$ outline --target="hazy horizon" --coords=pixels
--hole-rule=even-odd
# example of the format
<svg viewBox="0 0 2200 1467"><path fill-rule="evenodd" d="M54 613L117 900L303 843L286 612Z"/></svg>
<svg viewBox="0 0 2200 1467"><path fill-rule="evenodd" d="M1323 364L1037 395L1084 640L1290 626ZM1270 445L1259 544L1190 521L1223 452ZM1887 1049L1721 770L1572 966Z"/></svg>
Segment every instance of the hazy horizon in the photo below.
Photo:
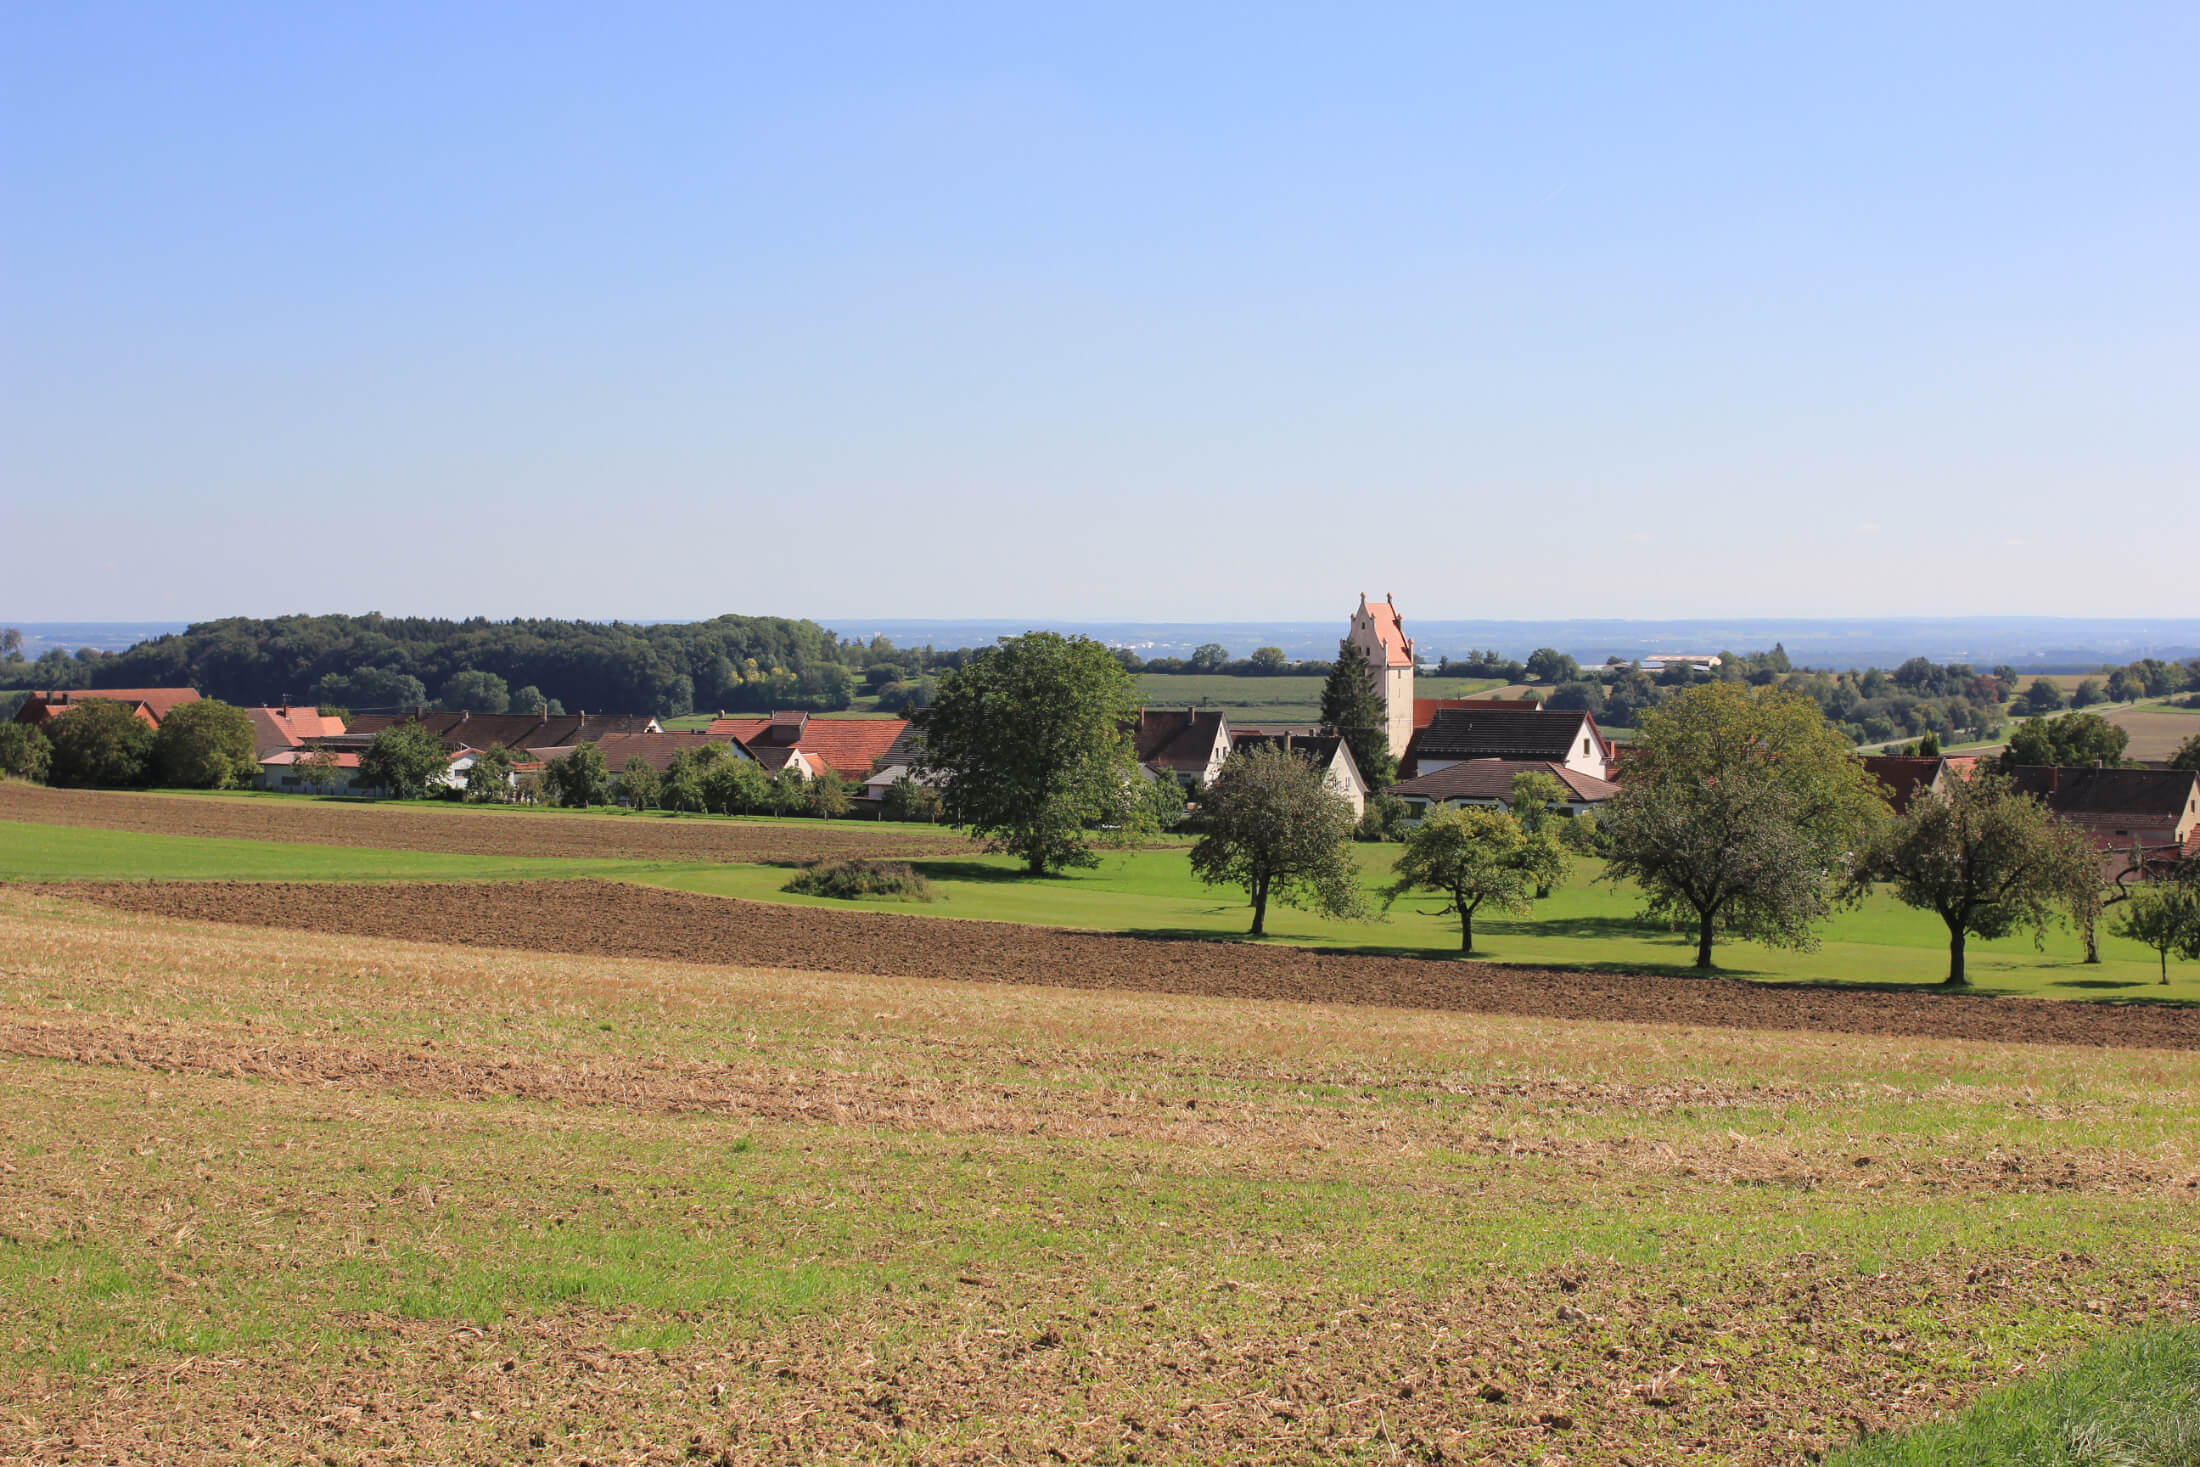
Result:
<svg viewBox="0 0 2200 1467"><path fill-rule="evenodd" d="M2200 11L2167 5L1870 7L1703 12L954 7L813 12L713 7L152 8L89 4L1 14L0 523L15 546L0 597L46 621L257 614L297 605L701 617L724 603L970 619L1021 606L1040 620L1326 617L1360 590L1394 591L1423 618L1698 617L1773 605L1785 615L2176 614L2194 600L2181 551L2200 531L2193 364L2200 341L2200 108L2190 82Z"/></svg>

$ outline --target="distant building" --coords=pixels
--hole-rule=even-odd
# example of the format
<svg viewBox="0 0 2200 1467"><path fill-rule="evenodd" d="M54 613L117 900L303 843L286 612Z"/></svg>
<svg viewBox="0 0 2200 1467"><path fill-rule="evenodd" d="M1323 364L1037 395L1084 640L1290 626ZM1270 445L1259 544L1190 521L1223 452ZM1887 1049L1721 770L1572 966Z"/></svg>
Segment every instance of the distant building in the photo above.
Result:
<svg viewBox="0 0 2200 1467"><path fill-rule="evenodd" d="M156 729L174 707L200 699L195 688L177 688L33 690L15 716L15 721L35 726L49 722L87 701L101 700L121 703L131 708L136 717Z"/></svg>
<svg viewBox="0 0 2200 1467"><path fill-rule="evenodd" d="M1352 809L1355 819L1364 814L1369 788L1347 743L1338 735L1292 729L1246 729L1229 734L1232 753L1248 753L1261 748L1278 748L1300 755L1321 771L1328 787L1344 797Z"/></svg>
<svg viewBox="0 0 2200 1467"><path fill-rule="evenodd" d="M657 719L651 715L529 714L483 714L421 710L399 715L373 714L356 716L341 736L323 740L324 746L363 749L377 733L394 726L417 723L436 735L450 753L465 748L485 749L498 745L515 749L543 746L562 746L597 740L611 733L661 732Z"/></svg>
<svg viewBox="0 0 2200 1467"><path fill-rule="evenodd" d="M1414 642L1403 634L1402 618L1388 594L1383 603L1370 603L1363 592L1358 607L1351 615L1346 640L1366 654L1376 698L1385 708L1390 753L1401 758L1414 731Z"/></svg>
<svg viewBox="0 0 2200 1467"><path fill-rule="evenodd" d="M2152 866L2184 859L2200 859L2200 771L2083 767L2021 766L2012 772L2017 788L2042 800L2057 817L2083 828L2097 849L2105 853L2138 853L2143 864Z"/></svg>
<svg viewBox="0 0 2200 1467"><path fill-rule="evenodd" d="M244 710L254 726L255 756L263 760L268 756L286 750L294 750L347 732L342 717L321 715L317 708L302 708L285 705L277 707L249 707Z"/></svg>
<svg viewBox="0 0 2200 1467"><path fill-rule="evenodd" d="M297 764L303 758L318 751L300 747L282 747L262 756L258 761L260 772L258 783L262 789L286 792L316 792L316 787L307 783L298 771ZM359 773L361 754L349 751L326 751L334 762L329 780L317 791L333 794L350 794Z"/></svg>
<svg viewBox="0 0 2200 1467"><path fill-rule="evenodd" d="M1594 810L1618 793L1618 785L1555 761L1494 758L1477 758L1444 765L1434 771L1392 786L1390 793L1412 805L1416 819L1436 809L1459 806L1510 806L1514 778L1523 773L1547 774L1557 781L1566 797L1558 807L1568 816Z"/></svg>
<svg viewBox="0 0 2200 1467"><path fill-rule="evenodd" d="M863 782L877 770L886 754L900 741L910 725L906 719L816 716L796 710L774 712L767 716L735 717L718 716L709 726L711 736L737 739L749 754L773 770L786 761L783 756L771 754L771 750L800 749L806 767L814 773L831 772L850 782Z"/></svg>
<svg viewBox="0 0 2200 1467"><path fill-rule="evenodd" d="M1468 760L1511 760L1554 763L1598 780L1610 779L1613 750L1590 714L1581 710L1554 711L1508 703L1478 703L1470 701L1464 706L1437 710L1426 725L1414 730L1399 772L1409 781Z"/></svg>
<svg viewBox="0 0 2200 1467"><path fill-rule="evenodd" d="M1942 791L1948 778L1965 776L1979 761L1971 756L1907 756L1882 754L1864 756L1863 761L1867 773L1887 788L1892 809L1898 815L1904 812L1920 794L1936 794Z"/></svg>
<svg viewBox="0 0 2200 1467"><path fill-rule="evenodd" d="M1171 776L1187 788L1213 782L1231 751L1231 733L1226 717L1219 711L1188 708L1181 710L1141 710L1131 731L1135 757L1141 766Z"/></svg>
<svg viewBox="0 0 2200 1467"><path fill-rule="evenodd" d="M1650 655L1640 659L1643 669L1653 675L1677 666L1686 666L1694 670L1706 672L1715 670L1723 664L1722 656L1711 654L1668 653Z"/></svg>
<svg viewBox="0 0 2200 1467"><path fill-rule="evenodd" d="M736 741L698 730L665 732L606 733L592 740L611 774L616 776L637 756L659 775L666 773L680 754L715 744L725 749L730 757L747 759L751 755ZM579 743L560 745L528 745L525 750L532 758L545 762L570 756L579 747Z"/></svg>

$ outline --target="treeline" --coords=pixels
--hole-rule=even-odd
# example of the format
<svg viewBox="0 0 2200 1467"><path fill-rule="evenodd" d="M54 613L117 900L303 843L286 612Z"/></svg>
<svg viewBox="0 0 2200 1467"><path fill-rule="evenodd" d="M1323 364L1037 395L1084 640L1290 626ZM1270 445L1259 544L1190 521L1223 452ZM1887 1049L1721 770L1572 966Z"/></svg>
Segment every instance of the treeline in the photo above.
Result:
<svg viewBox="0 0 2200 1467"><path fill-rule="evenodd" d="M1113 657L1128 671L1154 674L1248 676L1328 676L1334 665L1331 660L1291 660L1281 647L1262 646L1245 658L1232 659L1221 645L1211 643L1200 646L1188 657L1143 658L1131 648L1112 648Z"/></svg>
<svg viewBox="0 0 2200 1467"><path fill-rule="evenodd" d="M298 701L361 711L435 703L476 712L594 710L677 716L699 710L845 709L861 689L920 706L928 674L961 665L968 652L894 648L887 640L844 641L812 620L729 615L694 623L402 618L371 614L222 619L109 653L89 649L25 659L14 647L0 649L0 689L193 686L206 696L246 706Z"/></svg>

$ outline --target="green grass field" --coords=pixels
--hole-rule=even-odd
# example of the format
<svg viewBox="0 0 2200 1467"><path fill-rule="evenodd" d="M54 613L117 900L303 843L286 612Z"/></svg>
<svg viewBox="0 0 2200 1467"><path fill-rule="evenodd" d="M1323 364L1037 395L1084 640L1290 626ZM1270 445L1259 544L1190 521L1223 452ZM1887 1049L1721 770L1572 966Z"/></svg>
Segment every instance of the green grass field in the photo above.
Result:
<svg viewBox="0 0 2200 1467"><path fill-rule="evenodd" d="M1233 723L1252 724L1318 722L1323 677L1253 677L1217 675L1139 673L1137 677L1141 697L1149 708L1196 707L1221 709ZM1417 697L1462 697L1499 687L1500 679L1426 678L1416 680L1415 691Z"/></svg>
<svg viewBox="0 0 2200 1467"><path fill-rule="evenodd" d="M0 822L0 880L494 880L591 876L762 901L1153 934L1220 938L1242 934L1250 919L1236 889L1206 887L1191 876L1185 847L1106 852L1095 870L1031 880L1007 857L975 856L911 863L934 884L939 900L918 908L894 901L846 902L784 893L789 868L769 865L456 855L167 835ZM1691 973L1692 946L1684 936L1638 924L1636 894L1597 880L1601 863L1584 860L1569 883L1525 917L1486 916L1476 922L1476 957L1486 961L1613 971ZM1880 895L1825 924L1821 948L1804 954L1733 942L1718 949L1721 972L1759 979L1928 986L1945 975L1945 933L1938 920ZM2076 935L2055 929L2040 952L2024 937L1971 943L1968 968L1978 991L2051 997L2200 1002L2200 964L2172 964L2170 985L2158 986L2152 954L2103 931L2103 963L2087 967ZM1352 950L1452 954L1459 946L1455 919L1436 915L1434 898L1397 901L1383 922L1335 922L1286 908L1271 908L1268 940ZM1356 846L1371 896L1382 888L1399 846Z"/></svg>

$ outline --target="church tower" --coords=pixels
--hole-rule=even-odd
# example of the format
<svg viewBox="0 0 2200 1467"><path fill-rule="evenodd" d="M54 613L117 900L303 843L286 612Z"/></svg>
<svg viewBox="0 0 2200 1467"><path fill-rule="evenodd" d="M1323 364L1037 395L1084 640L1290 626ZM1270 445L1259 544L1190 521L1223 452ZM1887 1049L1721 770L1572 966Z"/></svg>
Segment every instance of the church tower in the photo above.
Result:
<svg viewBox="0 0 2200 1467"><path fill-rule="evenodd" d="M1413 732L1414 666L1413 643L1402 631L1402 619L1387 592L1384 602L1371 604L1363 592L1358 609L1351 617L1347 640L1366 653L1376 697L1385 706L1390 750L1394 757L1402 756Z"/></svg>

